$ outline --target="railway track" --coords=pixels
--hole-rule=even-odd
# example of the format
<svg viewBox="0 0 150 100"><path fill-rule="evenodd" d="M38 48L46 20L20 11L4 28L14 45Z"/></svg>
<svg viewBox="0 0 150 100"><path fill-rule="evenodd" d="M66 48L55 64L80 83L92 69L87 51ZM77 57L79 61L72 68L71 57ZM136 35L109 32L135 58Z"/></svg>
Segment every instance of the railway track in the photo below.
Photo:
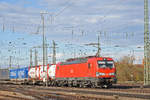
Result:
<svg viewBox="0 0 150 100"><path fill-rule="evenodd" d="M22 85L10 85L2 84L0 88L0 99L1 97L5 97L7 96L11 98L11 97L15 100L15 99L26 100L47 100L50 98L56 98L53 100L67 100L65 99L71 100L69 99L76 100L81 100L85 99L85 100L90 98L91 100L95 99L104 100L115 100L118 98L121 100L131 100L137 99L135 100L150 100L150 88L146 88L142 89L138 88L120 89L119 88L103 89L99 89L83 88L79 88L61 87L46 87L40 86ZM2 92L2 91L7 92L11 92L15 94L15 96L4 95ZM16 96L17 94L18 96L18 97Z"/></svg>
<svg viewBox="0 0 150 100"><path fill-rule="evenodd" d="M142 92L144 92L144 93L139 92L136 92L136 93L132 91L124 92L120 90L116 91L114 89L110 91L111 90L107 90L101 89L103 90L91 89L93 90L87 89L73 88L65 88L67 89L61 88L38 88L41 90L45 90L58 91L71 93L82 94L97 95L113 96L116 96L114 95L121 97L126 97L135 98L146 99L150 99L150 91L149 93L145 93L145 92L145 91L142 90Z"/></svg>

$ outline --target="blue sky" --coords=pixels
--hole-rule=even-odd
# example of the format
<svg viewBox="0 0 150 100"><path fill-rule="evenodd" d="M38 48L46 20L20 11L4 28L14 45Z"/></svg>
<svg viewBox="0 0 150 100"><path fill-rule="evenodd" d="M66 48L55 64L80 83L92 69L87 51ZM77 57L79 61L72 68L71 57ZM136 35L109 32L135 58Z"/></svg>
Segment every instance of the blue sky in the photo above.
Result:
<svg viewBox="0 0 150 100"><path fill-rule="evenodd" d="M41 45L42 43L42 34L41 19L40 12L45 11L49 13L45 15L45 31L48 43L52 46L52 40L55 40L57 43L59 48L57 49L58 57L58 62L74 56L76 51L76 56L81 56L92 55L96 53L96 48L88 46L84 46L84 44L93 42L97 42L97 34L101 31L101 38L102 56L108 56L112 57L116 60L118 60L123 56L134 55L136 58L136 63L141 63L143 57L143 53L144 35L143 37L144 29L144 0L0 0L0 33L1 55L0 59L1 59L0 65L3 66L8 65L8 58L11 54L14 57L13 62L14 65L18 64L23 65L29 65L29 49L34 46ZM39 62L40 62L42 55L41 49L38 49L39 53ZM51 49L49 49L49 55L51 55ZM3 23L5 28L3 31ZM142 48L136 48L140 46ZM18 59L22 59L24 60L16 60ZM73 35L71 34L73 30ZM20 56L19 53L19 49L20 51ZM11 51L9 50L11 47ZM67 44L74 44L70 45ZM50 63L50 56L49 61Z"/></svg>

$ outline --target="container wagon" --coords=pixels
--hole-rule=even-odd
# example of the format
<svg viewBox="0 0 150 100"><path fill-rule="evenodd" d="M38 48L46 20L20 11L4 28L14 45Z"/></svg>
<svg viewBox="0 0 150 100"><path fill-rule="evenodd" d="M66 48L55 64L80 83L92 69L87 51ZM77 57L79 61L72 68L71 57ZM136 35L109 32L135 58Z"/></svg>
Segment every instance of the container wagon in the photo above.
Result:
<svg viewBox="0 0 150 100"><path fill-rule="evenodd" d="M50 83L48 84L51 84L51 81L55 79L55 73L56 65L49 64L45 66L44 67L40 65L38 66L29 67L28 74L29 75L28 80L34 84L42 84L46 82L46 81Z"/></svg>

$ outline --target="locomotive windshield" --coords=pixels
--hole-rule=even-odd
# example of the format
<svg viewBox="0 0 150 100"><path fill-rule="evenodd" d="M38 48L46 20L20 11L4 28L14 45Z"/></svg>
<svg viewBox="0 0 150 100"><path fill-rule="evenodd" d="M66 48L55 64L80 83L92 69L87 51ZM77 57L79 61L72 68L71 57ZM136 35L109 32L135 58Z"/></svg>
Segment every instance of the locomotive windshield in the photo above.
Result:
<svg viewBox="0 0 150 100"><path fill-rule="evenodd" d="M114 64L113 61L98 61L98 67L101 68L113 68Z"/></svg>

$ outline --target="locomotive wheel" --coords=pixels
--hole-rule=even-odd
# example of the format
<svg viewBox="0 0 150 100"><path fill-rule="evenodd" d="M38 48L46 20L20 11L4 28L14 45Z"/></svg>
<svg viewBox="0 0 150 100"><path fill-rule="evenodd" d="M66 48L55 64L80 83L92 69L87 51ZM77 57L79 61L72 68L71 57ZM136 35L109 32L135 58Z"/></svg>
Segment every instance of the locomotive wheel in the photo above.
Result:
<svg viewBox="0 0 150 100"><path fill-rule="evenodd" d="M81 89L83 87L82 83L80 83L79 86Z"/></svg>
<svg viewBox="0 0 150 100"><path fill-rule="evenodd" d="M106 89L107 87L108 89L108 85L106 84L102 86L102 87Z"/></svg>
<svg viewBox="0 0 150 100"><path fill-rule="evenodd" d="M80 83L79 86L81 88L86 88L87 87L84 83Z"/></svg>
<svg viewBox="0 0 150 100"><path fill-rule="evenodd" d="M60 83L58 82L56 82L56 86L60 87Z"/></svg>
<svg viewBox="0 0 150 100"><path fill-rule="evenodd" d="M112 87L112 84L109 84L108 87Z"/></svg>
<svg viewBox="0 0 150 100"><path fill-rule="evenodd" d="M92 83L91 86L91 88L96 88L95 83Z"/></svg>
<svg viewBox="0 0 150 100"><path fill-rule="evenodd" d="M72 84L68 84L68 87L72 87Z"/></svg>
<svg viewBox="0 0 150 100"><path fill-rule="evenodd" d="M87 88L87 86L85 85L83 85L83 88Z"/></svg>
<svg viewBox="0 0 150 100"><path fill-rule="evenodd" d="M58 83L58 87L61 87L61 83Z"/></svg>
<svg viewBox="0 0 150 100"><path fill-rule="evenodd" d="M56 82L52 82L52 86L57 86L57 83Z"/></svg>

